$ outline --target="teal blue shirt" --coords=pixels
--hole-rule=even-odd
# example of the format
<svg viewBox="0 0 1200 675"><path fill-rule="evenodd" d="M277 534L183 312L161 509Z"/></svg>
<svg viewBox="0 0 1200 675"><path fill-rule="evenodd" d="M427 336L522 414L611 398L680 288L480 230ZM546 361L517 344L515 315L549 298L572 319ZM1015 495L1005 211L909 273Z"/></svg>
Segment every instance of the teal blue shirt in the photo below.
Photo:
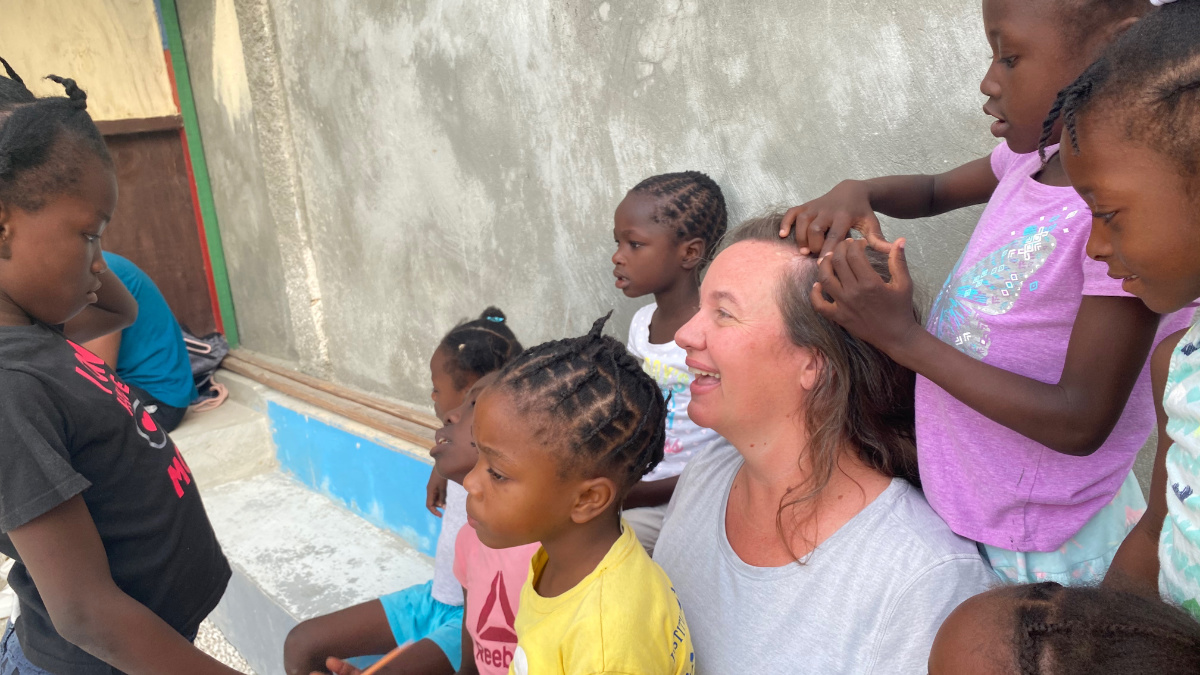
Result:
<svg viewBox="0 0 1200 675"><path fill-rule="evenodd" d="M117 373L124 381L140 388L167 405L180 408L187 407L197 396L188 355L180 326L163 296L149 276L127 259L110 252L103 252L111 273L117 276L137 301L139 308L137 321L122 332L118 361Z"/></svg>

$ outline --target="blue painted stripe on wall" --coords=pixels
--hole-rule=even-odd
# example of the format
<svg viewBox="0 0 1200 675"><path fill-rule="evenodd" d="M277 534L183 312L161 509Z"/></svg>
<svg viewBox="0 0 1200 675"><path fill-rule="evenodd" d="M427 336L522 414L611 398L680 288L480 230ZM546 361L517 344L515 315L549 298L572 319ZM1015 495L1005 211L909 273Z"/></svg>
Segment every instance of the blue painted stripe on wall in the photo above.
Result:
<svg viewBox="0 0 1200 675"><path fill-rule="evenodd" d="M393 531L423 553L434 556L441 522L425 509L425 489L431 466L407 455L272 402L268 402L268 414L279 460L284 470L312 489L337 501L376 526Z"/></svg>

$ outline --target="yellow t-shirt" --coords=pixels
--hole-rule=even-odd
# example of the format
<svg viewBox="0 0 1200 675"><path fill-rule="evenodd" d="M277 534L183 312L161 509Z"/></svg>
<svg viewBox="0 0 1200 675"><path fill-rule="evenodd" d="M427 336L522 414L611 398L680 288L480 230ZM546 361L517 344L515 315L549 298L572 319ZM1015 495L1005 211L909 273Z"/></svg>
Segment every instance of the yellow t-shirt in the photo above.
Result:
<svg viewBox="0 0 1200 675"><path fill-rule="evenodd" d="M522 588L515 626L519 642L509 675L694 675L694 652L684 614L667 574L647 555L630 527L622 522L623 533L593 572L570 590L555 598L539 596L534 586L548 559L544 549L539 549L531 561L531 573Z"/></svg>

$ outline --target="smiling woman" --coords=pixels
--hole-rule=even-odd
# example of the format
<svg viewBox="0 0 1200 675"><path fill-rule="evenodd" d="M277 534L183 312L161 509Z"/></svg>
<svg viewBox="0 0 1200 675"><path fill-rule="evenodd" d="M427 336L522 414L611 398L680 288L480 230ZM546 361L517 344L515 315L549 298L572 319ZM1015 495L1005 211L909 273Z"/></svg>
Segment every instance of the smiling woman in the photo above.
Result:
<svg viewBox="0 0 1200 675"><path fill-rule="evenodd" d="M700 312L675 335L695 375L689 412L694 421L717 431L729 442L719 441L684 470L654 556L672 578L692 627L699 673L740 673L749 661L765 672L902 673L921 671L938 625L959 602L986 589L991 579L973 544L954 535L932 511L917 489L913 426L913 374L815 313L808 298L818 271L814 260L800 254L796 241L778 237L782 213L747 222L730 234L728 246L716 257L702 285ZM871 257L876 272L887 274L883 259Z"/></svg>

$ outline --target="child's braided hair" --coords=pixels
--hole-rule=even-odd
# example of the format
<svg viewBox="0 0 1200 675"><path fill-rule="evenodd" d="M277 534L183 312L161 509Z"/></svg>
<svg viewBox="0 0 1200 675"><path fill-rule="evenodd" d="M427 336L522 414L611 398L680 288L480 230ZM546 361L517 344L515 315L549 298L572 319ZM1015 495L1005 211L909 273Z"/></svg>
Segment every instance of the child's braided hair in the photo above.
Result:
<svg viewBox="0 0 1200 675"><path fill-rule="evenodd" d="M43 206L48 196L66 191L77 185L82 177L83 166L78 148L80 144L110 167L112 161L102 136L86 110L87 97L74 80L53 75L47 77L64 87L66 97L36 98L6 60L0 59L8 77L0 77L0 202L17 206L28 211L36 211Z"/></svg>
<svg viewBox="0 0 1200 675"><path fill-rule="evenodd" d="M655 222L672 228L678 239L701 238L705 243L704 258L709 256L726 231L728 218L724 196L716 182L703 173L694 171L655 175L647 178L630 190L630 194L642 194L660 198L660 203L654 217Z"/></svg>
<svg viewBox="0 0 1200 675"><path fill-rule="evenodd" d="M506 366L490 389L512 393L517 409L541 425L539 436L545 443L561 450L564 456L564 475L576 470L596 470L614 477L621 497L662 460L664 452L666 405L661 389L618 340L601 333L610 313L595 322L587 335L554 341L530 348Z"/></svg>
<svg viewBox="0 0 1200 675"><path fill-rule="evenodd" d="M1080 675L1098 673L1120 673L1124 675L1169 675L1200 672L1200 624L1184 611L1154 598L1096 587L1064 587L1052 581L1017 587L1016 627L1014 637L1018 668L1021 675Z"/></svg>
<svg viewBox="0 0 1200 675"><path fill-rule="evenodd" d="M487 307L477 319L460 323L443 338L439 348L444 349L447 357L447 368L456 389L465 390L472 381L488 373L498 370L521 352L523 348L508 324L504 313L496 307Z"/></svg>
<svg viewBox="0 0 1200 675"><path fill-rule="evenodd" d="M1149 12L1152 6L1147 0L1049 0L1049 4L1056 8L1060 22L1069 41L1082 42L1093 32L1128 17L1137 17Z"/></svg>
<svg viewBox="0 0 1200 675"><path fill-rule="evenodd" d="M1061 91L1044 124L1040 151L1043 157L1057 122L1061 119L1072 149L1078 153L1078 122L1080 115L1102 110L1109 122L1119 124L1127 138L1146 143L1150 148L1172 158L1189 178L1200 174L1200 1L1182 0L1152 11L1126 31L1073 83Z"/></svg>

